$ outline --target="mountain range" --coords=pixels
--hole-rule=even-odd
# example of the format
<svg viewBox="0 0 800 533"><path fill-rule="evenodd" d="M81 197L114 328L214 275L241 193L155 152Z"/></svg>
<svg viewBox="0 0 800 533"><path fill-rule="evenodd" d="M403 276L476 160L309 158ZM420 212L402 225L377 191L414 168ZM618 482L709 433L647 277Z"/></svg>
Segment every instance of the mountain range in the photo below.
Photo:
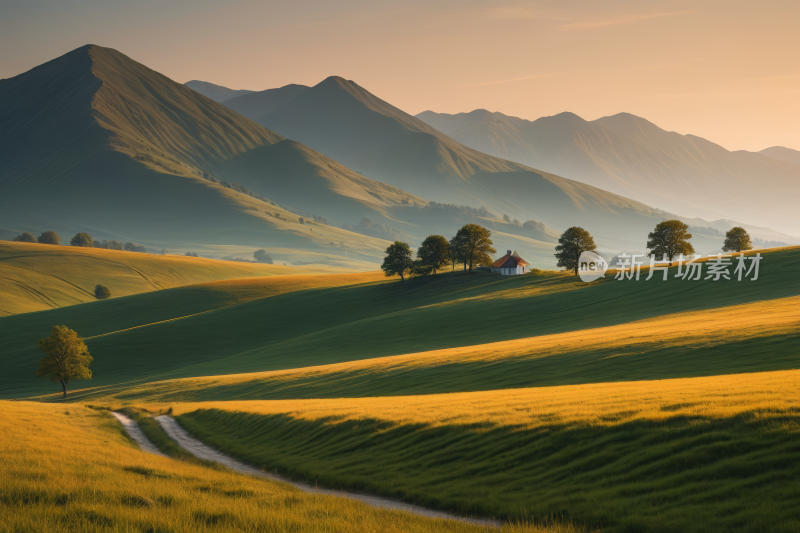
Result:
<svg viewBox="0 0 800 533"><path fill-rule="evenodd" d="M787 233L800 235L800 217L796 216L793 205L800 194L800 152L780 147L769 148L761 152L731 151L700 137L669 132L644 119L628 113L622 113L589 121L569 112L530 121L480 109L468 113L446 114L429 111L418 114L418 118L464 144L483 152L565 176L678 213L709 218L733 218L747 221L754 225L769 226Z"/></svg>
<svg viewBox="0 0 800 533"><path fill-rule="evenodd" d="M208 82L197 80L192 80L185 83L185 85L202 94L218 102L222 102L232 98L252 93L255 91L245 90L235 90Z"/></svg>

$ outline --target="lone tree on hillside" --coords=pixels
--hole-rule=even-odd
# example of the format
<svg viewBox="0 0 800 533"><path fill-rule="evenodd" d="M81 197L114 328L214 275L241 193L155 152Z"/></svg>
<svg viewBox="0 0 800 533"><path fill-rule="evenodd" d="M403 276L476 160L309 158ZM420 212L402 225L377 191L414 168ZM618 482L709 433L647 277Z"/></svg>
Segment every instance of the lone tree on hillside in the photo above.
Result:
<svg viewBox="0 0 800 533"><path fill-rule="evenodd" d="M63 326L53 326L50 337L39 340L40 349L47 355L40 360L38 369L36 373L37 377L50 377L52 381L61 383L64 398L66 398L69 383L73 380L89 380L93 377L89 366L93 360L86 345L76 332L62 325Z"/></svg>
<svg viewBox="0 0 800 533"><path fill-rule="evenodd" d="M464 262L465 270L469 270L470 274L474 266L491 265L493 261L492 257L496 252L491 239L491 232L487 229L481 226L474 224L467 224L459 230L454 238L460 247L461 259Z"/></svg>
<svg viewBox="0 0 800 533"><path fill-rule="evenodd" d="M655 228L648 236L648 240L646 246L656 258L666 256L671 264L675 256L693 254L695 251L692 245L688 242L693 236L688 232L689 226L679 220L667 220L659 223Z"/></svg>
<svg viewBox="0 0 800 533"><path fill-rule="evenodd" d="M70 243L72 246L83 247L94 247L94 241L90 235L86 233L82 232L77 234L71 239Z"/></svg>
<svg viewBox="0 0 800 533"><path fill-rule="evenodd" d="M106 299L111 297L111 292L109 288L103 285L99 284L95 287L94 293L97 299Z"/></svg>
<svg viewBox="0 0 800 533"><path fill-rule="evenodd" d="M465 254L465 249L466 235L460 232L459 232L449 241L450 257L450 261L452 264L452 269L454 272L455 264L459 263L463 263L466 271L466 262L464 258Z"/></svg>
<svg viewBox="0 0 800 533"><path fill-rule="evenodd" d="M727 231L726 234L724 244L722 250L726 252L742 252L753 248L750 236L744 228L740 227L734 227Z"/></svg>
<svg viewBox="0 0 800 533"><path fill-rule="evenodd" d="M29 232L24 232L17 236L12 240L15 242L21 242L36 243L37 239L33 233Z"/></svg>
<svg viewBox="0 0 800 533"><path fill-rule="evenodd" d="M254 252L254 257L259 263L273 264L273 260L269 254L263 249L261 249Z"/></svg>
<svg viewBox="0 0 800 533"><path fill-rule="evenodd" d="M386 256L381 267L387 277L395 275L399 275L404 283L405 274L411 272L414 266L412 258L412 253L407 243L396 241L386 249Z"/></svg>
<svg viewBox="0 0 800 533"><path fill-rule="evenodd" d="M560 236L556 250L557 266L563 268L567 271L573 271L577 276L579 265L579 258L583 252L596 250L596 246L590 233L581 227L574 226L569 228Z"/></svg>
<svg viewBox="0 0 800 533"><path fill-rule="evenodd" d="M417 251L417 256L422 265L427 265L432 271L435 276L437 270L450 262L450 245L445 237L438 235L431 235L425 239Z"/></svg>
<svg viewBox="0 0 800 533"><path fill-rule="evenodd" d="M61 241L61 237L54 231L44 231L40 236L37 241L42 244L60 245Z"/></svg>

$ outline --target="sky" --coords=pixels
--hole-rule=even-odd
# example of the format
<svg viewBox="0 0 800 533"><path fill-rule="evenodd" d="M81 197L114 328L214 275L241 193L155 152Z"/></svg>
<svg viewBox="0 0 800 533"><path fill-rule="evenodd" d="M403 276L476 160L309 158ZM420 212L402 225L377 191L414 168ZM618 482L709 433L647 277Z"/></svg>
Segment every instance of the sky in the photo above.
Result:
<svg viewBox="0 0 800 533"><path fill-rule="evenodd" d="M800 3L796 1L572 0L523 2L460 0L367 0L217 1L205 0L0 0L0 78L9 78L88 43L114 48L179 82L197 79L236 89L262 90L294 83L313 85L331 75L343 76L412 115L427 110L452 114L482 108L530 120L570 110L588 120L623 112L636 114L670 131L701 136L731 150L757 150L777 145L800 149Z"/></svg>

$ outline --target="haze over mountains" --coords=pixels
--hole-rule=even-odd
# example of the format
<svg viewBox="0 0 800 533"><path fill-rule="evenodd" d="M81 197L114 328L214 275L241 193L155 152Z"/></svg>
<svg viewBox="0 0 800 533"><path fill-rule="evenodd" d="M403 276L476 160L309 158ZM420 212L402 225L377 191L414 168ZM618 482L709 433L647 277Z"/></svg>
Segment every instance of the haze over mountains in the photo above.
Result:
<svg viewBox="0 0 800 533"><path fill-rule="evenodd" d="M428 111L418 114L418 118L466 145L483 152L562 175L678 213L709 218L729 218L764 226L800 236L800 223L793 206L800 195L800 153L777 146L758 153L743 151L732 152L700 137L668 132L644 119L624 112L589 122L570 112L530 121L484 110L476 110L469 113L443 114Z"/></svg>
<svg viewBox="0 0 800 533"><path fill-rule="evenodd" d="M191 80L193 81L186 82L185 85L202 94L218 102L221 102L236 97L252 93L255 91L247 90L235 90L208 82L197 80Z"/></svg>

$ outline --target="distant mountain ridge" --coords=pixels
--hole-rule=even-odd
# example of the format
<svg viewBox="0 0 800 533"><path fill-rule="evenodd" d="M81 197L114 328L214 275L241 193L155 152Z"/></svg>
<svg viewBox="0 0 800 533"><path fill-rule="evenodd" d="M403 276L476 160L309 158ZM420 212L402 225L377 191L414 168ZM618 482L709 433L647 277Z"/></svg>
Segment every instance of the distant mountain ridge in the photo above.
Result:
<svg viewBox="0 0 800 533"><path fill-rule="evenodd" d="M255 92L256 91L244 90L235 90L208 82L197 80L192 80L185 83L186 86L218 102L222 102L229 99Z"/></svg>
<svg viewBox="0 0 800 533"><path fill-rule="evenodd" d="M531 121L479 109L469 113L443 114L428 111L418 114L418 118L474 149L565 176L675 212L692 213L708 218L734 218L800 235L800 218L793 214L792 199L800 196L800 170L796 151L774 148L757 153L742 151L732 152L700 137L668 132L646 120L626 112L590 121L568 112Z"/></svg>
<svg viewBox="0 0 800 533"><path fill-rule="evenodd" d="M780 159L800 167L800 151L780 146L775 146L759 151L758 153L777 159Z"/></svg>

